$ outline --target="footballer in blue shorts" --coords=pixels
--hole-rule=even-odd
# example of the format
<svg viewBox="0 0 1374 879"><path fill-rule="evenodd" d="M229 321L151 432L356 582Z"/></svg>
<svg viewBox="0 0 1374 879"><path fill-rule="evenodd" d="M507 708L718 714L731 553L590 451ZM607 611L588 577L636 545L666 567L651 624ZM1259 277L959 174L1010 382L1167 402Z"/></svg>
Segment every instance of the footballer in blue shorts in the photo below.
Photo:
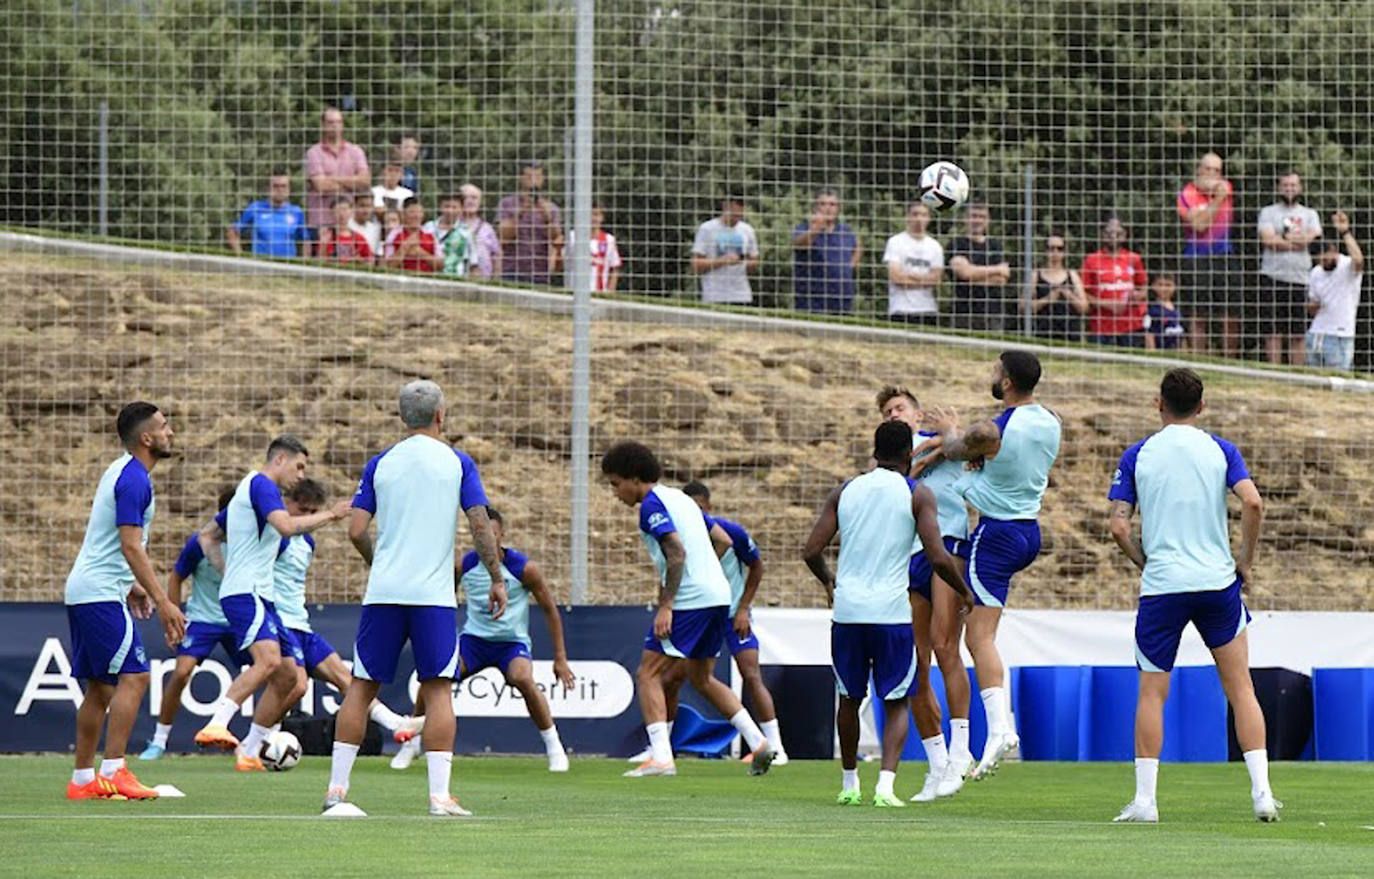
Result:
<svg viewBox="0 0 1374 879"><path fill-rule="evenodd" d="M1125 450L1107 495L1112 504L1109 528L1120 549L1141 571L1141 585L1135 632L1135 651L1141 679L1135 720L1136 794L1114 821L1157 823L1156 783L1163 740L1163 712L1183 630L1191 623L1213 655L1234 719L1235 732L1250 778L1252 812L1260 822L1276 822L1281 804L1275 799L1269 781L1265 721L1255 695L1249 667L1247 626L1250 620L1241 592L1250 579L1262 521L1263 503L1239 450L1231 443L1196 426L1204 406L1202 382L1195 372L1181 368L1168 371L1161 382L1158 404L1163 428ZM1238 555L1232 556L1227 506L1228 494L1235 494L1241 502L1241 545ZM1142 521L1139 543L1133 536L1132 517L1139 507Z"/></svg>
<svg viewBox="0 0 1374 879"><path fill-rule="evenodd" d="M575 679L567 659L561 616L540 568L519 551L505 546L504 518L496 508L488 506L488 515L500 548L501 566L506 588L507 608L498 620L489 615L491 579L475 551L469 551L463 558L457 575L467 601L467 614L459 638L459 680L467 678L486 668L497 668L508 685L518 690L545 747L550 772L567 772L570 764L544 692L534 678L529 630L530 600L540 606L552 644L554 681L549 682L550 687L562 686L565 692L574 686ZM419 742L413 739L400 749L390 764L396 769L406 769L419 751Z"/></svg>
<svg viewBox="0 0 1374 879"><path fill-rule="evenodd" d="M133 402L120 409L115 426L125 452L106 468L97 486L83 542L65 584L64 600L70 625L72 676L86 684L76 723L75 766L66 793L67 799L152 799L159 794L139 781L126 765L125 748L149 681L149 663L134 620L158 612L168 646L176 645L185 635L185 617L158 583L147 550L148 528L156 510L151 472L160 460L171 456L173 431L164 414L151 403ZM94 761L103 726L105 735L104 758L97 774Z"/></svg>
<svg viewBox="0 0 1374 879"><path fill-rule="evenodd" d="M652 450L637 442L620 442L608 450L601 460L601 471L615 497L628 506L639 506L639 534L658 572L659 582L656 611L644 641L637 677L640 705L651 750L650 758L624 775L635 778L676 774L667 723L667 708L664 684L684 665L695 689L735 726L753 753L749 774L765 774L777 754L734 692L713 676L714 661L729 630L730 587L709 533L713 523L684 492L660 484L662 469Z"/></svg>

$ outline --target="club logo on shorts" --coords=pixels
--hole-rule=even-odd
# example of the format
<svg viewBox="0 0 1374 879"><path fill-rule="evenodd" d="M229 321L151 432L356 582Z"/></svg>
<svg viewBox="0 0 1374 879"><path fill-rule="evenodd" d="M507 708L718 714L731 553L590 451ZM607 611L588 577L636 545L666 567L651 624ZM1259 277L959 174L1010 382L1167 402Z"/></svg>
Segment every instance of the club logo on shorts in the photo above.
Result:
<svg viewBox="0 0 1374 879"><path fill-rule="evenodd" d="M143 664L147 664L147 658L145 650L141 645L135 648L135 656L138 663Z"/></svg>

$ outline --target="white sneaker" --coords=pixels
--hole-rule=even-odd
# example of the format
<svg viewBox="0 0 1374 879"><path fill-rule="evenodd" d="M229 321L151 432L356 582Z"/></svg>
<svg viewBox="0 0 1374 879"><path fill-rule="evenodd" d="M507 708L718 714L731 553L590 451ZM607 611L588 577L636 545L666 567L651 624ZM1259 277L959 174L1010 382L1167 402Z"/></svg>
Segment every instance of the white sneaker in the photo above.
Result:
<svg viewBox="0 0 1374 879"><path fill-rule="evenodd" d="M652 749L646 747L644 750L626 759L628 763L640 764L652 760Z"/></svg>
<svg viewBox="0 0 1374 879"><path fill-rule="evenodd" d="M469 817L473 814L464 808L450 795L442 796L430 796L428 811L430 815L445 817Z"/></svg>
<svg viewBox="0 0 1374 879"><path fill-rule="evenodd" d="M910 798L910 802L916 802L921 803L934 801L937 797L937 789L941 780L943 777L943 773L932 771L927 771L923 786L920 792Z"/></svg>
<svg viewBox="0 0 1374 879"><path fill-rule="evenodd" d="M774 758L771 766L776 767L785 765L790 761L785 751L775 750L774 753Z"/></svg>
<svg viewBox="0 0 1374 879"><path fill-rule="evenodd" d="M398 750L390 762L390 767L395 770L407 770L416 757L420 754L422 747L422 738L417 735L406 741Z"/></svg>
<svg viewBox="0 0 1374 879"><path fill-rule="evenodd" d="M548 755L548 771L556 773L564 773L569 771L570 763L565 751L559 751Z"/></svg>
<svg viewBox="0 0 1374 879"><path fill-rule="evenodd" d="M1019 738L1014 732L1000 735L996 739L992 739L985 745L983 757L977 766L969 773L969 777L975 780L980 780L993 774L1004 757L1010 752L1019 747Z"/></svg>
<svg viewBox="0 0 1374 879"><path fill-rule="evenodd" d="M973 759L971 755L966 754L956 757L951 757L937 781L936 796L941 798L952 796L960 791L973 764Z"/></svg>
<svg viewBox="0 0 1374 879"><path fill-rule="evenodd" d="M1270 823L1277 822L1279 818L1279 812L1283 807L1283 803L1275 799L1272 792L1267 792L1252 798L1255 817L1259 822Z"/></svg>
<svg viewBox="0 0 1374 879"><path fill-rule="evenodd" d="M1143 803L1133 800L1122 811L1117 817L1113 819L1113 823L1158 823L1158 812L1156 802Z"/></svg>
<svg viewBox="0 0 1374 879"><path fill-rule="evenodd" d="M417 717L412 716L402 718L401 724L393 732L393 738L398 744L403 744L421 735L424 724L424 717Z"/></svg>
<svg viewBox="0 0 1374 879"><path fill-rule="evenodd" d="M671 761L660 763L650 759L645 761L635 768L624 773L622 777L633 778L660 776L676 776L675 764Z"/></svg>

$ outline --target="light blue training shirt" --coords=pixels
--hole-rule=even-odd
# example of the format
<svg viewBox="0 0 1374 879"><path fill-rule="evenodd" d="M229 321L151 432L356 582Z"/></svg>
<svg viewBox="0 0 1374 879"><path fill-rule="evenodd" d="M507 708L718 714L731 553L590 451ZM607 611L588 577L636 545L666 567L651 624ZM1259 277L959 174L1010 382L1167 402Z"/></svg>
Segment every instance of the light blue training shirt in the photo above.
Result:
<svg viewBox="0 0 1374 879"><path fill-rule="evenodd" d="M109 601L123 602L136 581L123 553L119 530L122 525L142 527L142 543L146 550L149 538L149 528L155 512L154 492L149 472L139 460L126 453L109 465L98 482L82 545L65 584L64 601L69 605Z"/></svg>
<svg viewBox="0 0 1374 879"><path fill-rule="evenodd" d="M220 597L254 594L264 601L274 601L274 568L281 539L280 533L268 523L267 518L273 511L285 509L279 487L267 476L257 471L252 471L242 479L225 511L224 574L220 589Z"/></svg>
<svg viewBox="0 0 1374 879"><path fill-rule="evenodd" d="M967 504L958 487L966 472L964 462L946 459L922 472L915 482L929 488L937 499L939 524L941 536L967 540L969 533L969 518ZM938 435L930 432L918 431L913 438L913 448ZM912 547L913 556L924 550L918 535ZM926 451L920 457L925 458L931 453Z"/></svg>
<svg viewBox="0 0 1374 879"><path fill-rule="evenodd" d="M666 576L667 565L660 543L669 533L677 533L685 549L686 558L682 578L673 603L673 610L692 610L713 607L728 607L731 599L731 590L709 534L709 528L713 522L688 495L675 488L655 483L640 505L639 520L641 538L658 571L661 584Z"/></svg>
<svg viewBox="0 0 1374 879"><path fill-rule="evenodd" d="M995 456L985 461L981 470L967 472L961 483L964 499L984 516L1004 520L1033 519L1038 515L1048 483L1049 472L1059 452L1062 428L1059 418L1048 409L1036 403L1008 408L993 420L1001 433L1001 444Z"/></svg>
<svg viewBox="0 0 1374 879"><path fill-rule="evenodd" d="M173 567L180 578L192 580L192 589L185 606L187 621L228 627L228 623L218 599L222 576L204 556L198 532L191 534L185 543Z"/></svg>
<svg viewBox="0 0 1374 879"><path fill-rule="evenodd" d="M507 592L507 607L500 619L492 620L489 608L491 577L475 551L470 551L462 558L460 582L463 587L467 602L467 612L462 633L497 642L523 642L528 649L532 646L528 631L530 606L528 591L524 588L523 579L528 560L524 554L509 548L504 548L502 554L502 572Z"/></svg>
<svg viewBox="0 0 1374 879"><path fill-rule="evenodd" d="M275 608L283 624L289 629L312 632L306 607L306 578L315 553L315 542L311 534L302 534L280 540L277 558L274 567Z"/></svg>
<svg viewBox="0 0 1374 879"><path fill-rule="evenodd" d="M911 624L912 618L907 591L909 562L916 539L916 523L912 508L913 483L906 475L878 466L873 470L852 479L842 488L838 501L837 515L840 545L836 571L832 619L837 624Z"/></svg>

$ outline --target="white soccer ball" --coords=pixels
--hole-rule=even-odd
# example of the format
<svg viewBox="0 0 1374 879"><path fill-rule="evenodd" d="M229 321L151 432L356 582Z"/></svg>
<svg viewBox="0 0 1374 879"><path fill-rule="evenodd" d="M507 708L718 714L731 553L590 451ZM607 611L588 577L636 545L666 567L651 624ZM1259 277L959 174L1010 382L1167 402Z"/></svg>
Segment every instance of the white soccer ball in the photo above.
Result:
<svg viewBox="0 0 1374 879"><path fill-rule="evenodd" d="M970 187L968 175L958 166L949 161L937 161L927 166L922 172L919 179L919 199L933 211L946 211L959 207L967 201Z"/></svg>
<svg viewBox="0 0 1374 879"><path fill-rule="evenodd" d="M297 765L302 754L300 742L293 733L278 731L269 736L262 744L259 756L265 768L271 771L286 771Z"/></svg>

